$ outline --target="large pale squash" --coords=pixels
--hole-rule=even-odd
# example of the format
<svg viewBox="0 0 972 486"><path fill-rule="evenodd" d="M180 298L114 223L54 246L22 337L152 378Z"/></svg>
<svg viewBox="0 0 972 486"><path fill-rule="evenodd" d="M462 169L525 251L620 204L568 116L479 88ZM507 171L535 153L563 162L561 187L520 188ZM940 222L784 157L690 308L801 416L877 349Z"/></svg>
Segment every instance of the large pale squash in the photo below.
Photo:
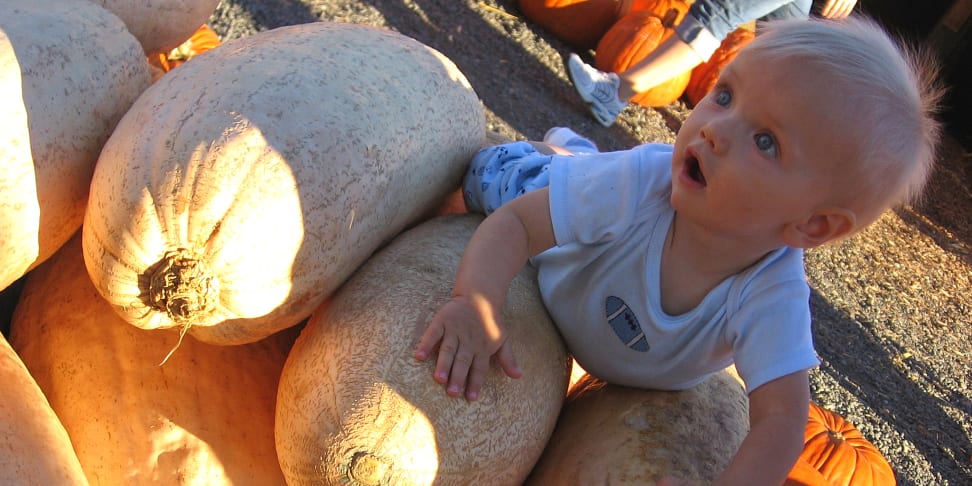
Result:
<svg viewBox="0 0 972 486"><path fill-rule="evenodd" d="M86 264L97 289L128 322L143 329L186 328L201 341L220 344L248 343L302 321L377 248L440 203L460 182L471 155L485 142L485 115L480 101L456 65L436 51L396 32L360 25L317 22L267 31L230 41L161 77L133 106L107 142L95 171L83 233Z"/></svg>
<svg viewBox="0 0 972 486"><path fill-rule="evenodd" d="M219 0L89 0L112 12L124 21L128 29L139 41L145 53L150 54L170 51L184 42L203 24L210 18L219 3Z"/></svg>
<svg viewBox="0 0 972 486"><path fill-rule="evenodd" d="M478 402L449 397L432 378L433 362L416 362L411 353L435 310L448 299L460 255L482 216L467 214L432 219L403 234L364 264L352 278L313 315L297 340L284 368L278 395L276 440L281 466L291 486L307 484L404 485L450 484L507 485L521 484L547 442L566 394L570 363L561 339L545 310L531 269L524 269L511 285L503 315L523 376L519 379L507 378L495 363Z"/></svg>
<svg viewBox="0 0 972 486"><path fill-rule="evenodd" d="M66 428L91 485L214 485L233 484L280 485L284 482L274 451L273 428L275 397L279 374L296 334L296 327L255 343L239 346L208 346L186 336L179 349L162 367L158 364L180 338L173 332L140 330L124 322L94 289L84 268L79 237L73 239L48 261L29 274L12 321L11 341ZM72 484L47 481L41 484Z"/></svg>
<svg viewBox="0 0 972 486"><path fill-rule="evenodd" d="M150 72L139 44L118 18L99 6L83 0L20 1L0 0L0 125L0 235L0 289L4 289L51 255L75 233L81 224L94 166L103 145L119 120L136 98L150 84Z"/></svg>
<svg viewBox="0 0 972 486"><path fill-rule="evenodd" d="M0 485L65 485L82 486L88 483L64 427L41 390L21 360L4 337L0 336L0 381L3 387L3 395L0 399L0 453Z"/></svg>
<svg viewBox="0 0 972 486"><path fill-rule="evenodd" d="M748 401L742 386L728 372L720 372L693 388L682 391L653 391L610 385L587 374L573 385L550 443L530 476L528 485L586 485L590 484L639 485L651 484L665 476L672 475L690 480L710 482L728 465L748 431Z"/></svg>

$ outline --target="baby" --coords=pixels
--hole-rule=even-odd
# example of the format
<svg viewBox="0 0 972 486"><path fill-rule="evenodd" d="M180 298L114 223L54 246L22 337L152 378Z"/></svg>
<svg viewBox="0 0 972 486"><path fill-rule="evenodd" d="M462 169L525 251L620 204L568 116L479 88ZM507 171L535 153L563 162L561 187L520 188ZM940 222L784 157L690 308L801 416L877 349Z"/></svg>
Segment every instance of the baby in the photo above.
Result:
<svg viewBox="0 0 972 486"><path fill-rule="evenodd" d="M467 207L488 214L468 244L458 270L451 300L435 314L415 349L415 358L424 361L438 350L433 375L450 396L478 399L493 356L509 377L521 376L500 316L509 283L525 263L536 265L543 301L577 362L591 374L612 383L649 389L676 390L690 388L734 362L748 392L751 429L717 484L781 484L800 454L810 398L808 370L820 364L812 343L809 292L803 265L803 250L850 236L878 218L886 209L917 198L933 167L939 127L933 116L940 93L912 52L900 48L878 25L864 18L852 17L842 20L780 20L762 24L760 33L724 70L716 87L698 104L684 122L673 145L645 144L628 150L602 153L588 140L565 128L553 128L541 142L516 142L482 149L474 158L464 185Z"/></svg>

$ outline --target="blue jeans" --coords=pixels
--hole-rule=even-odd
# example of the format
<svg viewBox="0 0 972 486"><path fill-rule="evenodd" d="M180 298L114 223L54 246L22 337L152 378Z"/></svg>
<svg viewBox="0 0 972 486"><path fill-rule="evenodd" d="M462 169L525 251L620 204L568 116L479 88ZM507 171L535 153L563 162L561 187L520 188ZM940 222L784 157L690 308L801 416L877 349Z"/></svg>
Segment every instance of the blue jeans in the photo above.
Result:
<svg viewBox="0 0 972 486"><path fill-rule="evenodd" d="M681 39L692 47L703 60L707 60L727 35L742 25L753 20L767 20L787 18L808 18L813 0L793 0L789 1L771 0L697 0L690 9L689 13L681 22L676 30Z"/></svg>

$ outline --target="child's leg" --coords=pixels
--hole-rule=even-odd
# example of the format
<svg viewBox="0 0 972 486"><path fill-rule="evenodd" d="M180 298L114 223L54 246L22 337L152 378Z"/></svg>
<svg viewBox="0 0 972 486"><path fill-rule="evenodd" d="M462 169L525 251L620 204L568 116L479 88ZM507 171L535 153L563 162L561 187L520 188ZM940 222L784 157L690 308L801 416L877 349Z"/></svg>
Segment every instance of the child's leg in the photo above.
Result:
<svg viewBox="0 0 972 486"><path fill-rule="evenodd" d="M551 156L538 153L532 145L526 142L514 142L483 148L473 158L464 181L463 193L467 209L471 212L490 214L502 205L520 195L533 190L547 186L549 182L549 167Z"/></svg>

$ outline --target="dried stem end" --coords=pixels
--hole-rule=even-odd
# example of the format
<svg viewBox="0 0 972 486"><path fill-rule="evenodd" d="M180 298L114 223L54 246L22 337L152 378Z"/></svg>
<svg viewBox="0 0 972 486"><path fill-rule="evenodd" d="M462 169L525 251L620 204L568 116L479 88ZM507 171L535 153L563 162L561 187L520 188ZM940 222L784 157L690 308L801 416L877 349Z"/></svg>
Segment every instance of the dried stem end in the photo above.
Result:
<svg viewBox="0 0 972 486"><path fill-rule="evenodd" d="M153 266L155 270L150 277L149 295L152 306L165 313L175 322L184 326L189 326L198 318L212 311L218 298L218 281L205 263L192 257L188 250L180 248L166 253L160 262Z"/></svg>

